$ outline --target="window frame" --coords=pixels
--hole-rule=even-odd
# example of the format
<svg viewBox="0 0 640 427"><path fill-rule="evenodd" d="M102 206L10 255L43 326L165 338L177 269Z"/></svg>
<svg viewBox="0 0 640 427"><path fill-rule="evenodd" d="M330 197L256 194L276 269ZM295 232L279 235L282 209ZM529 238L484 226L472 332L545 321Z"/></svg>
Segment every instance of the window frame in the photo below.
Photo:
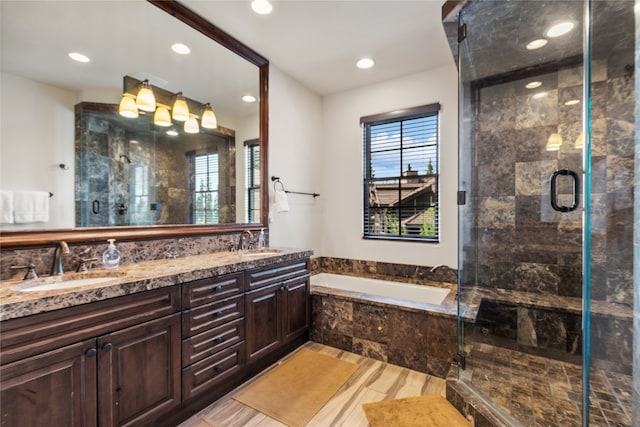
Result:
<svg viewBox="0 0 640 427"><path fill-rule="evenodd" d="M245 150L244 157L246 169L245 180L245 199L246 203L245 210L245 219L247 223L259 222L260 218L260 201L258 201L258 206L253 206L253 198L251 197L253 192L257 192L259 198L261 185L260 181L261 177L261 172L259 168L250 167L250 164L255 164L255 153L257 150L258 158L261 156L260 144L259 139L253 139L244 142ZM257 185L248 185L256 182L256 177L259 184ZM252 218L257 213L259 218ZM250 152L250 159L246 158Z"/></svg>
<svg viewBox="0 0 640 427"><path fill-rule="evenodd" d="M369 240L402 241L429 243L440 243L442 238L440 214L440 153L441 137L440 126L441 120L439 103L425 105L378 114L361 117L360 122L362 129L363 152L362 203L362 238ZM436 116L436 140L435 147L436 169L434 174L423 174L418 177L425 177L434 176L436 190L434 194L435 212L435 227L436 233L435 237L424 237L402 233L403 226L398 225L398 234L382 234L370 232L370 223L369 186L374 179L371 175L371 156L372 152L371 139L371 128L378 125L402 122L429 116ZM400 162L399 166L400 176L383 178L387 180L398 180L398 189L401 190L403 156L405 148L400 147ZM402 218L397 220L401 222Z"/></svg>
<svg viewBox="0 0 640 427"><path fill-rule="evenodd" d="M190 163L193 179L190 183L192 187L190 190L191 194L190 209L190 217L193 224L203 224L208 225L220 223L219 211L220 177L220 159L217 149L208 149L202 152L198 151L191 151L185 154L190 158ZM217 165L217 171L213 172L208 169L209 160L206 161L207 167L206 175L207 177L207 188L210 181L209 176L217 173L217 177L216 179L218 187L214 190L209 189L202 191L198 190L198 186L197 177L198 177L196 164L198 159L197 158L215 156ZM197 199L198 195L204 195L205 198L207 194L215 198L216 203L213 212L216 212L214 223L206 221L208 209L207 211L206 207L203 213L205 222L196 222L196 216L198 211L197 206Z"/></svg>

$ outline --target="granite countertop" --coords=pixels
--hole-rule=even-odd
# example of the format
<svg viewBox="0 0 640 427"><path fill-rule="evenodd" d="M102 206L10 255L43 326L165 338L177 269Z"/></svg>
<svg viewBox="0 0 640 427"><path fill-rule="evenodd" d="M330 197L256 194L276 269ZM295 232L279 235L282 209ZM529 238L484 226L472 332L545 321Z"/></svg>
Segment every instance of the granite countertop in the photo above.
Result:
<svg viewBox="0 0 640 427"><path fill-rule="evenodd" d="M277 248L269 248L262 253L256 252L246 255L229 252L219 252L210 254L141 262L133 264L121 265L117 272L109 273L98 267L88 273L66 273L64 279L80 278L105 277L105 282L63 289L27 292L16 290L16 287L27 285L25 281L19 280L0 281L0 321L12 319L54 310L169 286L224 274L243 271L276 263L303 259L311 256L314 251L307 249ZM40 276L44 279L49 276Z"/></svg>

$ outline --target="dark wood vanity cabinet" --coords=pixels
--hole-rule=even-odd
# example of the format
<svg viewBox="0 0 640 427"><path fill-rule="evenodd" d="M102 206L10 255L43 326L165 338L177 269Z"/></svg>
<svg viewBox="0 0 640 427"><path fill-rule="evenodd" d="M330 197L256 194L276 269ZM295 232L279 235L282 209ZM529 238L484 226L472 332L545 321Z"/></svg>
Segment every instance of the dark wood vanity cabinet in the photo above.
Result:
<svg viewBox="0 0 640 427"><path fill-rule="evenodd" d="M165 288L2 322L0 374L0 421L2 426L129 426L149 423L180 404L180 321L178 288Z"/></svg>
<svg viewBox="0 0 640 427"><path fill-rule="evenodd" d="M183 302L182 325L182 392L183 400L191 399L208 391L223 382L237 375L244 366L245 323L244 318L245 311L244 294L244 272L204 279L182 285Z"/></svg>
<svg viewBox="0 0 640 427"><path fill-rule="evenodd" d="M300 260L276 265L248 272L248 290L245 301L246 307L247 345L247 363L253 363L298 338L308 333L310 318L309 289L309 260Z"/></svg>

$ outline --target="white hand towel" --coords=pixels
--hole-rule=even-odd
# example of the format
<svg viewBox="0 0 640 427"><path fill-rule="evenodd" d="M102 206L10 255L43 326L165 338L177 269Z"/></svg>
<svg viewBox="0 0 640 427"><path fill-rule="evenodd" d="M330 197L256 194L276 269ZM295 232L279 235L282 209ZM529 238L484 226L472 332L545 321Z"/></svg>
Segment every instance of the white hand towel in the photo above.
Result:
<svg viewBox="0 0 640 427"><path fill-rule="evenodd" d="M14 201L14 195L13 191L8 191L2 190L0 193L0 223L10 224L14 223L14 215L13 211Z"/></svg>
<svg viewBox="0 0 640 427"><path fill-rule="evenodd" d="M14 219L15 223L22 223L45 222L49 222L49 193L40 191L16 191L14 194Z"/></svg>
<svg viewBox="0 0 640 427"><path fill-rule="evenodd" d="M286 192L283 190L276 190L275 193L275 197L276 211L279 212L285 212L289 211L289 208L287 196Z"/></svg>

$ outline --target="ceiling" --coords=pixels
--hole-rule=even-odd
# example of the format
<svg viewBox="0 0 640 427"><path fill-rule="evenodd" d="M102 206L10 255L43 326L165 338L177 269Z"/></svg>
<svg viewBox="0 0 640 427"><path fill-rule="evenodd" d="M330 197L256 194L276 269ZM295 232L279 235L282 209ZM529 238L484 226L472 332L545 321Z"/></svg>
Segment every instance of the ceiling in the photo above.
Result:
<svg viewBox="0 0 640 427"><path fill-rule="evenodd" d="M185 5L269 59L272 64L318 94L326 95L438 67L453 62L441 22L441 8L444 0L403 1L399 0L304 0L272 1L274 11L268 15L259 15L252 11L249 1L223 1L181 0ZM375 67L368 70L358 70L354 63L363 56L369 56L376 61Z"/></svg>

